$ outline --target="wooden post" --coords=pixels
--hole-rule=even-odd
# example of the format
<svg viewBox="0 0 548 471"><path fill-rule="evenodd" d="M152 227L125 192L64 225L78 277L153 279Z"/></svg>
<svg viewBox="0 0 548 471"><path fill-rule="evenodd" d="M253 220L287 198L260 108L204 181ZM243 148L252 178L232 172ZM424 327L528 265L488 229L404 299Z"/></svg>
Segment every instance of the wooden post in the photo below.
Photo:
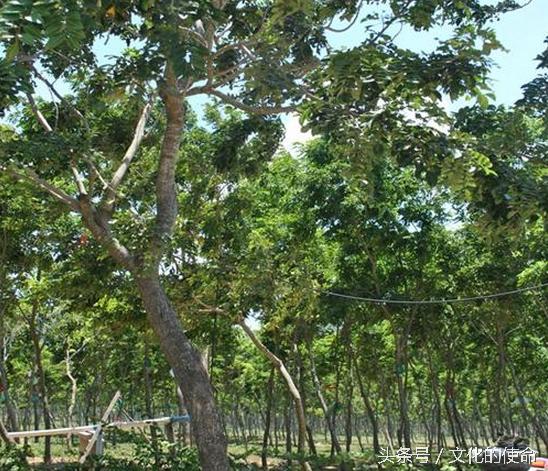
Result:
<svg viewBox="0 0 548 471"><path fill-rule="evenodd" d="M108 419L108 418L121 396L120 391L117 391L103 415L102 419L100 424L98 424L93 435L90 439L85 451L79 460L80 464L84 464L87 458L93 449L97 441L101 442L99 446L94 448L98 454L102 453L102 426Z"/></svg>

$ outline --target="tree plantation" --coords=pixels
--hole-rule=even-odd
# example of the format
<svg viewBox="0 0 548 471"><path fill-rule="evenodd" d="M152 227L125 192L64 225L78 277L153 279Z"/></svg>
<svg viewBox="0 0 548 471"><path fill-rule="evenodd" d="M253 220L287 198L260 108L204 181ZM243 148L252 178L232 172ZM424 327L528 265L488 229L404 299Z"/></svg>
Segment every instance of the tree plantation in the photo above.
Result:
<svg viewBox="0 0 548 471"><path fill-rule="evenodd" d="M495 32L497 21L533 7L532 2L508 0L0 0L0 469L189 470L355 470L410 467L450 470L526 471L548 453L548 269L546 236L548 128L548 48L538 43L535 77L524 77L519 100L504 104L491 92L492 54L504 49ZM301 144L284 145L299 121Z"/></svg>

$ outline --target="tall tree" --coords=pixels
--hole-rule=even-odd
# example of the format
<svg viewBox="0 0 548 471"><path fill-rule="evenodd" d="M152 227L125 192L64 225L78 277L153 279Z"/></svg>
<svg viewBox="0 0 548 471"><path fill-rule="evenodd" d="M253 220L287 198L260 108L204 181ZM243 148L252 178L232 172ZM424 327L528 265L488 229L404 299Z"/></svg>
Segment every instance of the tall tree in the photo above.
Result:
<svg viewBox="0 0 548 471"><path fill-rule="evenodd" d="M209 379L199 353L187 338L179 318L162 285L162 274L173 248L172 237L178 223L178 192L177 165L182 154L189 97L204 95L241 110L254 118L227 145L233 149L266 121L258 118L293 111L306 101L304 116L317 131L333 131L345 120L356 128L347 128L351 140L365 127L377 131L382 144L382 128L398 129L401 111L412 104L419 112L441 116L438 88L454 97L468 93L479 94L488 62L483 55L498 44L484 25L493 15L519 6L508 0L486 7L473 0L459 2L432 0L383 2L384 10L375 14L378 1L322 2L303 0L258 2L215 0L205 2L157 0L112 2L5 0L0 7L2 109L21 102L26 108L18 116L17 139L1 148L2 172L44 191L79 220L119 267L130 274L139 293L150 323L188 403L203 470L227 469L226 443ZM421 31L443 24L456 27L456 37L441 43L432 55L422 55L398 48L387 28L397 23L406 23ZM332 21L339 17L352 23L359 17L364 18L365 41L348 52L331 53L326 33L338 31ZM446 152L437 132L407 126L393 141L395 146L406 146L408 131L413 133L421 150L433 145L435 157ZM106 37L133 46L110 63L102 64L95 46ZM144 180L133 171L137 157L148 156ZM36 97L37 82L44 85L53 98L45 104ZM75 92L74 98L63 94L55 82L70 84ZM386 27L374 29L381 15ZM483 38L483 48L475 48L478 38Z"/></svg>

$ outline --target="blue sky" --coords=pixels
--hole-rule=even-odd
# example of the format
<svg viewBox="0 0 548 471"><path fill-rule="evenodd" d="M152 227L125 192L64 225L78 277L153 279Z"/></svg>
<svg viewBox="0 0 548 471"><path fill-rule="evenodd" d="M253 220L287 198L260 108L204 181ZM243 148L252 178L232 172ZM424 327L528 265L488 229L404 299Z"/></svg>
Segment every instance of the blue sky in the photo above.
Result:
<svg viewBox="0 0 548 471"><path fill-rule="evenodd" d="M548 35L548 0L533 0L530 4L519 10L501 16L500 20L493 22L490 26L496 31L498 39L508 51L496 51L491 55L497 65L491 70L492 87L498 103L511 104L521 97L521 86L535 77L538 73L534 58L547 47L543 42ZM396 39L398 45L416 51L430 51L436 44L436 37L446 38L452 31L448 28L439 28L433 31L417 33L410 28L404 28ZM357 22L348 32L341 34L332 34L330 38L335 46L342 48L358 44L363 38L363 26ZM397 32L397 28L393 28L390 32ZM482 3L494 3L486 0Z"/></svg>

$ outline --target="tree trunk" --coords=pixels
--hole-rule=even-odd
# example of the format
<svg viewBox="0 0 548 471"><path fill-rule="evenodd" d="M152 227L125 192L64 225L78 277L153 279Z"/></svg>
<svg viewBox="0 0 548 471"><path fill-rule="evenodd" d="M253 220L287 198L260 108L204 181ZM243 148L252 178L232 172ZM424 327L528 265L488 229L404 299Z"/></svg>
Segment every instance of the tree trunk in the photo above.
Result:
<svg viewBox="0 0 548 471"><path fill-rule="evenodd" d="M13 444L14 446L14 441L9 437L8 432L1 418L0 419L0 439L10 448Z"/></svg>
<svg viewBox="0 0 548 471"><path fill-rule="evenodd" d="M145 341L144 348L143 371L143 379L145 387L145 412L148 419L154 419L153 402L153 385L148 343L149 342ZM151 443L154 453L157 466L159 461L158 448L158 443L156 425L150 425Z"/></svg>
<svg viewBox="0 0 548 471"><path fill-rule="evenodd" d="M262 444L261 459L263 469L266 470L268 469L267 453L268 451L268 441L270 432L271 416L273 401L273 395L275 372L275 367L272 367L267 386L267 390L266 393L267 397L267 401L265 419L265 425Z"/></svg>
<svg viewBox="0 0 548 471"><path fill-rule="evenodd" d="M67 427L73 427L74 425L73 417L76 404L77 395L78 387L76 379L72 373L71 360L71 356L69 347L67 346L65 358L66 375L69 379L71 383L71 393L69 406L67 412ZM72 435L67 435L66 439L67 449L69 449L72 441Z"/></svg>
<svg viewBox="0 0 548 471"><path fill-rule="evenodd" d="M348 351L347 354L347 366L348 374L346 383L346 396L345 419L345 439L346 437L345 448L346 452L350 454L353 434L352 425L353 406L352 402L354 387L353 381L352 352L350 341L348 341L347 346Z"/></svg>
<svg viewBox="0 0 548 471"><path fill-rule="evenodd" d="M185 334L181 323L170 303L157 277L137 278L138 286L149 321L159 340L160 347L172 369L186 401L191 417L191 426L197 445L202 471L227 471L229 467L227 455L227 445L220 418L215 403L212 388L200 354L193 346Z"/></svg>
<svg viewBox="0 0 548 471"><path fill-rule="evenodd" d="M289 406L284 404L283 417L284 421L285 439L286 450L288 467L291 468L292 464L292 444L291 421L291 415L290 417L291 409Z"/></svg>
<svg viewBox="0 0 548 471"><path fill-rule="evenodd" d="M396 341L396 356L395 354L397 384L399 401L400 423L398 434L398 442L399 446L404 446L411 449L410 426L408 404L407 373L408 364L407 357L407 352L408 332L410 325L410 321L401 334L395 333Z"/></svg>
<svg viewBox="0 0 548 471"><path fill-rule="evenodd" d="M0 357L0 383L2 386L8 416L9 424L11 431L18 431L19 427L17 413L16 409L11 398L10 392L9 383L6 370L4 364L4 359ZM0 337L0 354L3 358L4 350L4 342L3 337Z"/></svg>
<svg viewBox="0 0 548 471"><path fill-rule="evenodd" d="M523 389L517 377L514 366L510 361L509 363L509 367L513 383L517 394L518 400L523 412L526 419L533 427L536 433L542 440L547 450L548 450L548 437L543 428L541 423L536 415L531 413L528 408Z"/></svg>
<svg viewBox="0 0 548 471"><path fill-rule="evenodd" d="M374 451L376 455L381 455L381 449L379 441L379 430L377 418L374 411L370 400L367 392L365 389L361 375L359 371L356 357L354 356L353 361L354 365L354 369L359 389L366 411L368 417L372 427L373 445Z"/></svg>
<svg viewBox="0 0 548 471"><path fill-rule="evenodd" d="M298 439L300 459L301 468L307 471L311 471L310 465L304 457L304 445L306 442L307 427L305 413L300 393L287 369L281 359L272 353L259 339L255 334L247 325L242 318L238 323L254 344L266 357L271 363L280 373L287 385L294 402L297 416L298 434Z"/></svg>
<svg viewBox="0 0 548 471"><path fill-rule="evenodd" d="M65 361L66 369L66 373L71 383L71 394L70 403L68 409L68 426L71 427L73 426L73 419L74 409L76 404L77 394L78 387L76 378L72 375L71 361L71 357L70 352L67 346Z"/></svg>
<svg viewBox="0 0 548 471"><path fill-rule="evenodd" d="M45 429L50 429L52 426L48 395L47 393L46 378L42 360L42 349L38 332L36 326L37 311L38 307L36 302L34 302L31 316L29 320L29 327L35 358L35 365L38 378L38 385L40 393L43 411L43 416ZM51 437L47 435L44 439L44 464L51 464Z"/></svg>
<svg viewBox="0 0 548 471"><path fill-rule="evenodd" d="M317 373L312 351L310 344L309 346L309 356L310 360L312 377L317 396L320 403L321 408L324 415L326 425L330 435L331 441L331 445L338 455L343 451L342 450L336 434L334 426L330 416L327 404L323 395L320 382Z"/></svg>
<svg viewBox="0 0 548 471"><path fill-rule="evenodd" d="M192 442L189 422L183 422L179 424L179 440L182 436L184 445L187 446L191 445ZM176 384L176 392L178 408L178 412L180 416L188 415L188 412L183 394L178 384Z"/></svg>
<svg viewBox="0 0 548 471"><path fill-rule="evenodd" d="M299 386L302 398L303 409L306 411L307 407L306 394L306 383L304 363L300 352L297 344L293 344L296 362L298 366ZM310 452L313 455L317 455L317 451L315 446L312 429L307 421L306 427L307 435L307 439Z"/></svg>

